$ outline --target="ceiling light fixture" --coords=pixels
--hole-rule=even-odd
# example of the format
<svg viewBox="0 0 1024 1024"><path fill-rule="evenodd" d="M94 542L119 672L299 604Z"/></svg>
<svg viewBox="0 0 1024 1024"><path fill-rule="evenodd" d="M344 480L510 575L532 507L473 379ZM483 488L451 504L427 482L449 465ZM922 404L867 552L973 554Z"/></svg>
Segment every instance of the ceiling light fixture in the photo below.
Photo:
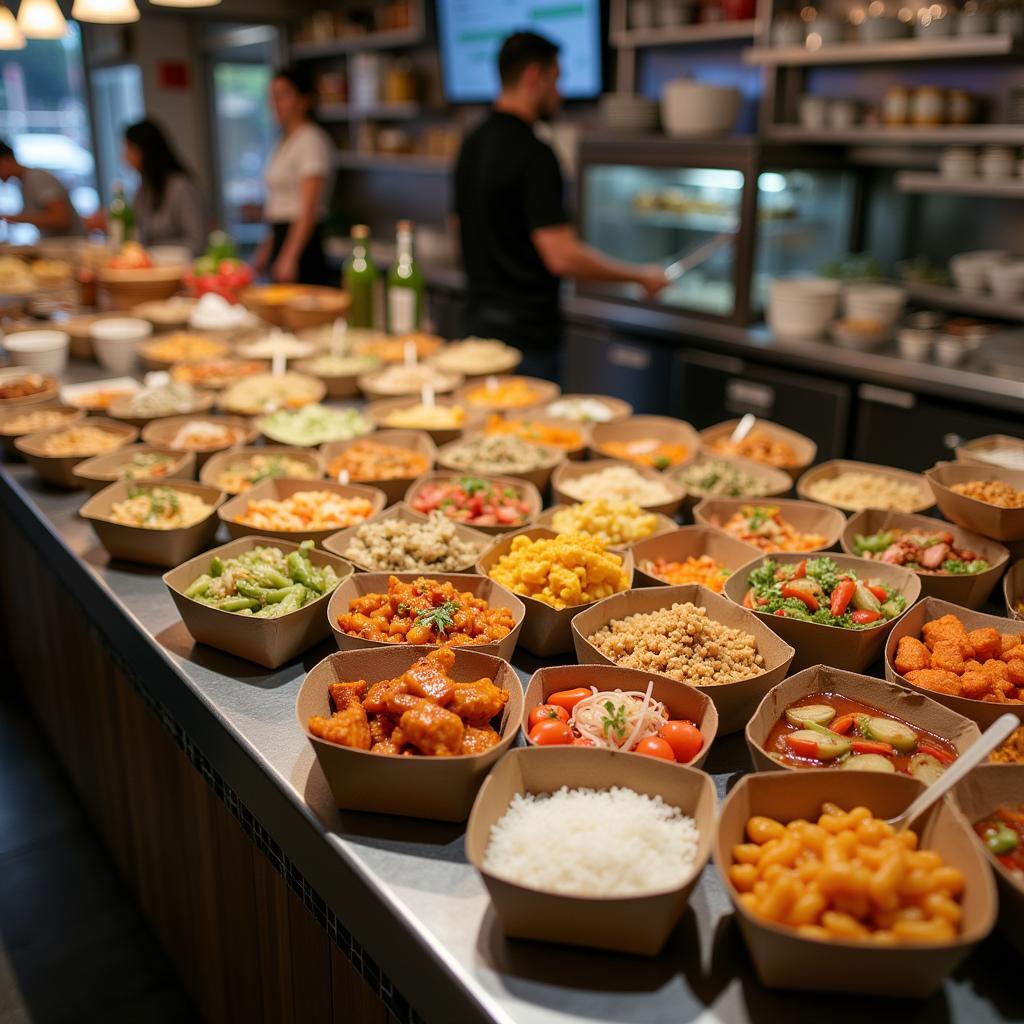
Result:
<svg viewBox="0 0 1024 1024"><path fill-rule="evenodd" d="M135 0L74 0L71 14L72 18L81 22L103 24L125 24L138 21L140 16Z"/></svg>
<svg viewBox="0 0 1024 1024"><path fill-rule="evenodd" d="M68 30L66 21L55 0L21 0L17 18L17 23L24 36L29 39L59 39L64 37Z"/></svg>
<svg viewBox="0 0 1024 1024"><path fill-rule="evenodd" d="M0 50L19 50L24 48L26 44L25 38L12 13L7 7L0 7Z"/></svg>

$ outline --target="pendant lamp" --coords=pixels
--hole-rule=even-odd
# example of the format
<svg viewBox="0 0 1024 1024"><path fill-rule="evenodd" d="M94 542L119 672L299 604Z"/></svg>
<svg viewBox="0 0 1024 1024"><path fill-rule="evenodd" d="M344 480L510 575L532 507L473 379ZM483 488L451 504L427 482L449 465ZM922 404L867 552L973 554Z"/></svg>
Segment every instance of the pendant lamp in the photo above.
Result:
<svg viewBox="0 0 1024 1024"><path fill-rule="evenodd" d="M0 7L0 50L16 50L23 49L26 44L24 36L13 15L7 7Z"/></svg>
<svg viewBox="0 0 1024 1024"><path fill-rule="evenodd" d="M62 13L55 0L21 0L17 19L17 23L24 36L29 39L61 39L67 34L67 24Z"/></svg>
<svg viewBox="0 0 1024 1024"><path fill-rule="evenodd" d="M140 16L135 0L74 0L71 14L74 19L81 22L103 24L125 24L138 21Z"/></svg>
<svg viewBox="0 0 1024 1024"><path fill-rule="evenodd" d="M150 4L154 6L172 7L179 8L198 8L215 6L222 2L222 0L149 0Z"/></svg>

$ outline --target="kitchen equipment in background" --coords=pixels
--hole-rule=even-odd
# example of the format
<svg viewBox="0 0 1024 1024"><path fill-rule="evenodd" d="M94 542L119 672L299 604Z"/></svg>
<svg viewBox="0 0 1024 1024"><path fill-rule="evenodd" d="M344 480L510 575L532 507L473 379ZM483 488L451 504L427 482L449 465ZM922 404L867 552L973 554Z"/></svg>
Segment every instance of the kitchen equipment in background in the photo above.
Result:
<svg viewBox="0 0 1024 1024"><path fill-rule="evenodd" d="M847 130L857 124L860 117L860 104L856 99L840 98L829 101L826 114L828 128L837 131Z"/></svg>
<svg viewBox="0 0 1024 1024"><path fill-rule="evenodd" d="M936 336L933 330L910 327L904 327L898 333L897 337L899 353L906 359L921 361L927 358L935 341Z"/></svg>
<svg viewBox="0 0 1024 1024"><path fill-rule="evenodd" d="M816 340L822 336L837 312L840 295L840 283L826 278L791 278L773 280L768 288L767 321L773 333L779 338L796 341Z"/></svg>
<svg viewBox="0 0 1024 1024"><path fill-rule="evenodd" d="M1017 153L1013 148L1002 146L987 146L982 150L978 164L981 176L990 179L996 179L1012 177L1016 171L1017 163Z"/></svg>
<svg viewBox="0 0 1024 1024"><path fill-rule="evenodd" d="M962 291L972 294L983 294L988 284L988 271L992 266L1009 261L1009 254L1003 250L981 250L954 255L950 260L950 269L955 285Z"/></svg>
<svg viewBox="0 0 1024 1024"><path fill-rule="evenodd" d="M975 101L971 94L963 90L953 89L948 92L947 97L946 120L950 125L964 125L974 122L976 111Z"/></svg>
<svg viewBox="0 0 1024 1024"><path fill-rule="evenodd" d="M976 0L967 0L956 19L957 33L961 36L976 36L990 33L993 29L994 23L991 8L986 4L980 3Z"/></svg>
<svg viewBox="0 0 1024 1024"><path fill-rule="evenodd" d="M387 68L383 83L383 102L392 104L413 103L417 98L417 79L412 63L407 59L395 59Z"/></svg>
<svg viewBox="0 0 1024 1024"><path fill-rule="evenodd" d="M842 291L842 305L845 318L849 320L877 322L888 330L896 323L902 313L907 297L907 290L899 286L869 282L853 282L844 285Z"/></svg>
<svg viewBox="0 0 1024 1024"><path fill-rule="evenodd" d="M953 179L969 178L975 175L977 167L975 151L969 147L961 146L951 146L944 149L940 155L939 164L939 170L941 175L946 178Z"/></svg>
<svg viewBox="0 0 1024 1024"><path fill-rule="evenodd" d="M1003 263L994 263L988 266L986 272L986 279L989 289L996 298L1008 302L1015 302L1024 298L1024 261L1015 260Z"/></svg>
<svg viewBox="0 0 1024 1024"><path fill-rule="evenodd" d="M914 125L924 127L933 127L946 122L947 107L945 90L934 86L922 86L915 89L912 95L910 118Z"/></svg>
<svg viewBox="0 0 1024 1024"><path fill-rule="evenodd" d="M882 110L882 120L886 125L897 126L909 123L910 119L911 94L909 89L903 86L893 86L886 91L883 99Z"/></svg>
<svg viewBox="0 0 1024 1024"><path fill-rule="evenodd" d="M665 269L665 278L671 282L677 280L685 274L704 263L716 252L724 246L734 241L736 237L736 231L727 231L719 234L686 255L679 258L670 263Z"/></svg>
<svg viewBox="0 0 1024 1024"><path fill-rule="evenodd" d="M792 12L782 12L772 20L770 37L772 45L780 47L801 46L805 44L805 28L804 23L799 16Z"/></svg>
<svg viewBox="0 0 1024 1024"><path fill-rule="evenodd" d="M370 51L361 51L351 55L349 62L350 72L349 86L351 101L354 106L365 107L377 105L380 101L381 89L382 58L380 54Z"/></svg>
<svg viewBox="0 0 1024 1024"><path fill-rule="evenodd" d="M627 93L605 93L599 100L599 111L604 124L612 130L633 132L652 131L658 127L658 102L642 95Z"/></svg>
<svg viewBox="0 0 1024 1024"><path fill-rule="evenodd" d="M663 87L661 103L661 118L664 131L669 136L682 137L717 134L727 132L734 127L740 110L741 94L738 88L720 86L684 78L668 81Z"/></svg>
<svg viewBox="0 0 1024 1024"><path fill-rule="evenodd" d="M864 43L873 43L902 38L910 34L912 26L901 19L894 9L887 9L881 0L877 0L869 5L867 16L860 25L858 36L860 41ZM875 13L876 8L880 9Z"/></svg>
<svg viewBox="0 0 1024 1024"><path fill-rule="evenodd" d="M809 94L804 94L799 97L798 108L798 113L801 126L811 131L819 131L824 129L827 123L828 101L824 96Z"/></svg>

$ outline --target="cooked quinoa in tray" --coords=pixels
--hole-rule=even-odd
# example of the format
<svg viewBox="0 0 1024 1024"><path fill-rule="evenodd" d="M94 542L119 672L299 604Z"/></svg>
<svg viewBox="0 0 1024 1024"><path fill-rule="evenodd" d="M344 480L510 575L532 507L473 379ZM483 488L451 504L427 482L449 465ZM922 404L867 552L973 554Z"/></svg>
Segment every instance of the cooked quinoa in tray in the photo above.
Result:
<svg viewBox="0 0 1024 1024"><path fill-rule="evenodd" d="M417 571L452 572L463 571L474 563L484 545L477 545L459 536L456 525L441 512L435 510L425 522L411 522L396 518L390 518L364 524L351 539L344 553L345 557L373 571Z"/></svg>

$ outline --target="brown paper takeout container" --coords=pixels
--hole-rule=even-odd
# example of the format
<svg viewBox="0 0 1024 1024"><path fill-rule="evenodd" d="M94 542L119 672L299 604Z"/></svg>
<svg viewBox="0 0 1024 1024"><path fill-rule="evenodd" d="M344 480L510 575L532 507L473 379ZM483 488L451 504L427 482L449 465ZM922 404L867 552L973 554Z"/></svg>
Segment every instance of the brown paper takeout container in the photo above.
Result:
<svg viewBox="0 0 1024 1024"><path fill-rule="evenodd" d="M458 400L468 407L485 413L494 412L505 414L512 417L516 416L524 409L548 403L560 396L561 390L558 384L539 378L517 374L500 374L474 378L461 386L455 393ZM527 406L506 407L493 405L485 401L475 401L468 396L475 394L479 388L487 388L487 382L493 378L500 385L510 381L524 381L536 392L536 399Z"/></svg>
<svg viewBox="0 0 1024 1024"><path fill-rule="evenodd" d="M1008 617L1012 619L1024 620L1024 558L1014 564L1009 570L1004 578L1003 585L1003 591Z"/></svg>
<svg viewBox="0 0 1024 1024"><path fill-rule="evenodd" d="M1024 725L1024 703L994 703L937 692L916 686L895 670L894 662L899 641L904 636L920 637L924 624L951 613L961 620L968 632L978 628L994 628L1003 633L1024 635L1024 624L972 610L935 598L925 598L904 614L890 634L885 645L885 675L889 681L920 693L941 704L985 728L1006 712L1017 715Z"/></svg>
<svg viewBox="0 0 1024 1024"><path fill-rule="evenodd" d="M669 472L663 472L642 465L621 460L600 458L582 462L566 462L557 468L551 478L553 502L564 504L575 504L583 500L570 493L564 488L571 485L573 481L611 467L626 466L648 479L662 484L670 496L666 501L652 504L637 501L636 503L646 510L672 517L677 513L683 501L684 493L683 488L674 480Z"/></svg>
<svg viewBox="0 0 1024 1024"><path fill-rule="evenodd" d="M627 548L634 549L637 544L643 543L656 537L661 537L677 529L677 524L675 520L665 515L644 509L645 514L654 515L656 522L655 531L642 540L620 545L610 545L610 550L621 551ZM582 503L577 502L566 504L557 504L550 507L537 517L532 525L543 526L554 530L553 522L557 512Z"/></svg>
<svg viewBox="0 0 1024 1024"><path fill-rule="evenodd" d="M906 598L906 611L892 620L860 630L831 626L755 611L756 616L796 649L796 654L792 666L794 672L820 663L853 672L863 672L882 655L886 640L896 625L904 619L920 596L920 581L917 575L906 569L882 563L870 563L870 571L865 571L865 560L849 556L828 553L828 557L836 563L841 571L851 571L860 579L877 579L901 593ZM763 556L741 568L726 582L723 593L732 602L741 605L749 587L748 574L769 558L780 564L792 564L809 556L796 553L778 553Z"/></svg>
<svg viewBox="0 0 1024 1024"><path fill-rule="evenodd" d="M771 732L793 702L816 693L840 694L898 718L912 725L950 741L960 753L965 752L980 736L980 731L975 723L917 692L911 692L900 686L868 676L836 669L819 664L792 675L767 693L746 726L745 734L755 771L805 771L809 769L773 760L765 745Z"/></svg>
<svg viewBox="0 0 1024 1024"><path fill-rule="evenodd" d="M66 425L16 438L13 445L41 479L54 486L71 490L80 489L83 485L82 480L74 475L74 468L92 456L55 456L44 454L39 445L47 436L68 429ZM89 427L97 427L120 438L119 448L136 441L139 433L136 428L103 417L92 417L87 422Z"/></svg>
<svg viewBox="0 0 1024 1024"><path fill-rule="evenodd" d="M508 608L512 613L515 624L511 632L500 641L479 645L466 645L465 649L493 655L508 661L514 652L526 611L522 601L504 587L489 579L473 574L358 572L345 579L331 596L327 609L328 620L340 651L373 650L395 646L391 643L366 639L346 633L338 626L338 616L348 612L351 600L373 593L387 593L390 576L394 576L402 582L412 582L422 577L439 583L450 582L459 593L469 593L474 597L484 600L492 608ZM427 650L431 645L415 645Z"/></svg>
<svg viewBox="0 0 1024 1024"><path fill-rule="evenodd" d="M535 524L543 506L541 494L531 482L520 478L488 474L462 473L448 470L427 473L412 481L401 499L417 515L423 516L427 514L416 511L412 502L424 486L434 482L451 482L469 476L486 481L499 489L506 488L514 488L520 493L520 498L528 503L530 508L525 522L508 526L471 524L471 529L490 536L497 536Z"/></svg>
<svg viewBox="0 0 1024 1024"><path fill-rule="evenodd" d="M96 493L119 479L117 473L120 466L135 454L160 453L173 457L174 461L168 468L168 473L163 477L153 478L158 480L168 478L191 481L194 477L195 457L192 452L180 452L159 446L144 444L135 444L120 448L115 451L88 459L76 465L72 473L80 482L80 486L90 493Z"/></svg>
<svg viewBox="0 0 1024 1024"><path fill-rule="evenodd" d="M6 412L10 410L19 410L27 406L43 403L49 403L57 400L60 390L60 384L56 377L44 374L39 374L25 367L11 367L0 370L0 378L4 381L17 380L27 377L42 377L43 390L38 393L18 398L8 398L0 399L0 412Z"/></svg>
<svg viewBox="0 0 1024 1024"><path fill-rule="evenodd" d="M524 595L517 595L526 607L526 614L519 642L523 649L538 657L546 657L570 653L573 648L572 623L574 616L600 602L592 602L559 610L535 598ZM476 572L490 579L489 573L502 556L510 552L515 537L526 536L532 540L559 536L554 531L544 527L532 526L507 534L497 539L480 557L476 565ZM629 581L628 586L632 586L634 562L631 553L627 550L610 552L621 558Z"/></svg>
<svg viewBox="0 0 1024 1024"><path fill-rule="evenodd" d="M559 398L569 400L589 400L598 402L605 406L611 413L611 418L604 422L617 422L628 418L634 414L633 406L629 403L620 398L606 395L583 393L563 393ZM550 399L522 411L522 416L531 415L544 416L565 423L571 423L575 425L585 425L571 419L556 417L550 410L550 406L559 399ZM597 425L594 421L586 424L592 428Z"/></svg>
<svg viewBox="0 0 1024 1024"><path fill-rule="evenodd" d="M235 540L188 560L163 576L163 581L168 588L185 625L195 640L271 669L278 667L331 635L325 612L330 595L324 595L295 611L275 619L261 619L213 608L185 596L185 591L197 577L209 571L211 561L215 556L225 560L259 547L275 547L287 554L299 547L299 543L293 543L266 536L251 536ZM314 548L309 555L314 566L331 565L342 582L352 573L352 567L346 560Z"/></svg>
<svg viewBox="0 0 1024 1024"><path fill-rule="evenodd" d="M793 479L788 473L767 465L738 457L710 455L702 450L695 460L677 469L669 471L670 475L686 492L682 507L684 512L692 513L694 507L702 501L726 496L711 495L692 490L681 478L684 474L711 460L727 463L747 475L764 482L765 494L754 496L736 495L747 502L768 502L788 494L793 489Z"/></svg>
<svg viewBox="0 0 1024 1024"><path fill-rule="evenodd" d="M41 411L58 410L65 419L57 426L66 427L79 422L86 417L87 411L78 407L57 402L51 403L40 403L27 407L14 408L0 412L0 447L8 458L18 454L13 442L18 438L38 431L29 431L12 427L22 416Z"/></svg>
<svg viewBox="0 0 1024 1024"><path fill-rule="evenodd" d="M836 459L818 464L802 474L797 482L796 488L798 497L811 501L822 501L809 493L808 487L818 480L833 478L845 472L866 472L915 485L922 493L920 504L911 511L916 512L924 511L935 505L923 475L893 467L873 463ZM861 509L829 502L821 502L851 512L861 511Z"/></svg>
<svg viewBox="0 0 1024 1024"><path fill-rule="evenodd" d="M626 419L591 426L591 449L597 458L611 458L637 464L632 460L608 450L607 443L628 442L652 438L664 443L682 444L686 449L688 454L683 460L665 468L666 473L686 466L698 456L701 445L700 436L690 423L673 417L653 415L635 415Z"/></svg>
<svg viewBox="0 0 1024 1024"><path fill-rule="evenodd" d="M555 445L542 441L532 441L528 438L523 439L546 448L557 448L565 453L567 460L578 461L585 458L591 443L591 425L572 423L564 419L546 416L539 412L514 412L499 418L509 423L521 423L562 430L570 430L579 434L579 443L571 448ZM486 434L502 434L498 431L489 431L485 425L482 432Z"/></svg>
<svg viewBox="0 0 1024 1024"><path fill-rule="evenodd" d="M572 620L572 635L578 660L582 664L616 664L597 649L587 639L613 620L620 620L635 614L648 614L673 605L689 603L705 608L708 617L731 628L743 630L753 636L764 663L762 671L755 675L735 682L710 685L691 684L713 701L718 713L720 734L724 735L741 730L755 707L767 691L785 678L794 656L793 648L747 610L732 603L697 583L671 587L645 588L611 596L583 611Z"/></svg>
<svg viewBox="0 0 1024 1024"><path fill-rule="evenodd" d="M413 396L418 397L421 393L420 387L399 391L381 388L379 383L386 372L391 368L385 366L360 373L357 378L357 389L370 401L392 398ZM465 383L465 377L460 373L437 370L437 378L434 387L435 394L452 394Z"/></svg>
<svg viewBox="0 0 1024 1024"><path fill-rule="evenodd" d="M314 471L315 475L306 481L312 487L323 479L323 462L320 452L316 449L275 445L249 445L226 449L210 456L205 461L199 474L199 480L207 485L217 487L230 496L244 492L226 488L218 482L219 475L236 463L245 461L256 456L286 456L306 464Z"/></svg>
<svg viewBox="0 0 1024 1024"><path fill-rule="evenodd" d="M765 435L789 445L794 450L795 459L792 465L784 467L773 467L786 474L794 481L799 478L805 469L813 463L817 455L817 445L812 439L780 424L759 418L754 429ZM735 457L720 455L712 450L712 443L731 435L741 420L731 419L701 430L700 435L705 453L710 457ZM764 467L768 464L758 463Z"/></svg>
<svg viewBox="0 0 1024 1024"><path fill-rule="evenodd" d="M703 499L693 510L695 524L720 529L745 505L778 507L783 519L789 523L801 534L814 533L824 536L825 542L812 550L817 552L826 551L836 546L846 523L846 518L841 511L828 505L801 499L763 499L719 498Z"/></svg>
<svg viewBox="0 0 1024 1024"><path fill-rule="evenodd" d="M953 942L884 944L840 940L822 941L801 936L795 930L757 917L744 907L728 879L733 846L745 842L745 825L751 816L764 815L785 823L800 818L817 821L823 802L833 802L846 810L863 805L884 820L902 812L921 790L921 783L910 777L809 768L798 772L768 772L744 775L723 802L714 849L715 862L734 905L737 922L761 983L769 988L923 999L935 991L994 925L996 909L995 888L981 852L960 815L948 799L939 802L914 824L922 848L936 851L946 864L960 869L967 880L962 901L963 917L959 936Z"/></svg>
<svg viewBox="0 0 1024 1024"><path fill-rule="evenodd" d="M466 828L466 857L482 876L502 928L509 937L595 948L648 956L655 956L663 947L685 911L688 899L708 858L714 832L716 798L712 779L697 769L666 763L658 759L593 748L538 747L514 750L503 758L480 789ZM500 878L483 867L491 832L517 794L549 794L564 786L572 788L608 789L617 785L651 797L657 796L694 819L699 833L697 853L693 864L678 887L639 896L578 897L542 891Z"/></svg>
<svg viewBox="0 0 1024 1024"><path fill-rule="evenodd" d="M537 670L530 679L525 690L523 716L521 728L523 742L529 746L527 718L531 709L547 701L551 694L564 690L595 686L600 692L617 690L646 692L648 683L653 683L652 698L662 702L668 710L670 721L689 720L697 726L704 738L704 745L688 767L701 768L706 760L718 731L718 712L712 700L696 687L667 677L607 664L548 666Z"/></svg>
<svg viewBox="0 0 1024 1024"><path fill-rule="evenodd" d="M568 463L565 450L549 446L537 446L546 452L547 456L536 468L520 471L506 469L502 475L529 482L541 492L546 491L553 474L560 467ZM489 475L491 471L457 466L452 460L452 454L465 443L487 435L479 431L466 431L460 439L444 445L437 450L437 466L456 474L467 475Z"/></svg>
<svg viewBox="0 0 1024 1024"><path fill-rule="evenodd" d="M171 417L155 420L142 429L142 439L145 443L170 449L173 439L181 428L191 422L197 420L219 424L238 429L238 438L236 442L228 445L219 444L210 447L183 449L194 453L197 468L201 469L214 454L233 448L251 445L258 435L258 430L249 419L237 416L221 415L192 416Z"/></svg>
<svg viewBox="0 0 1024 1024"><path fill-rule="evenodd" d="M1003 508L954 492L951 486L972 481L1003 481L1019 491L1024 491L1024 470L1013 470L989 464L969 462L940 462L927 471L925 475L934 495L936 503L945 518L965 528L999 541L1024 541L1024 508Z"/></svg>
<svg viewBox="0 0 1024 1024"><path fill-rule="evenodd" d="M970 826L986 818L1001 805L1017 808L1024 804L1024 764L983 764L974 769L953 791L953 799ZM1021 922L1024 917L1024 884L991 855L975 832L976 842L995 875L999 901L999 921L1001 929L1016 947L1020 955L1024 957L1024 933L1021 929Z"/></svg>
<svg viewBox="0 0 1024 1024"><path fill-rule="evenodd" d="M136 396L123 396L113 399L108 407L108 415L113 419L141 428L160 419L166 419L172 416L195 416L204 414L212 408L216 400L215 392L196 390L195 396L191 406L185 413L180 412L145 416L136 415L132 411L132 403Z"/></svg>
<svg viewBox="0 0 1024 1024"><path fill-rule="evenodd" d="M326 539L322 545L324 549L349 560L359 570L365 572L376 572L385 571L374 565L364 564L347 556L344 552L360 526L355 526L336 532ZM476 547L477 553L473 560L452 570L459 573L472 571L477 559L487 548L490 538L472 528L455 524L455 535ZM398 502L373 516L366 522L374 522L395 518L407 522L419 524L424 522L425 517L409 508L404 502ZM421 572L432 572L429 568Z"/></svg>
<svg viewBox="0 0 1024 1024"><path fill-rule="evenodd" d="M358 373L327 375L313 371L312 367L316 360L316 356L305 359L298 360L292 365L296 371L305 375L314 377L324 382L327 397L334 399L346 399L357 398L360 392L357 381L363 370Z"/></svg>
<svg viewBox="0 0 1024 1024"><path fill-rule="evenodd" d="M386 502L383 492L374 487L358 485L341 485L329 480L313 480L290 478L274 478L266 480L247 491L230 498L218 511L219 518L224 523L230 537L234 538L257 535L273 537L279 540L312 540L319 546L329 537L339 532L337 527L315 530L288 531L259 528L238 522L238 517L245 514L250 502L268 499L279 501L286 500L298 492L309 491L329 491L347 499L362 498L370 502L372 508L371 517L383 509Z"/></svg>
<svg viewBox="0 0 1024 1024"><path fill-rule="evenodd" d="M985 451L994 447L1002 446L1013 447L1024 453L1024 439L1010 435L998 434L993 434L976 438L962 444L955 449L955 457L957 461L974 463L989 466L999 465L986 459L982 456Z"/></svg>
<svg viewBox="0 0 1024 1024"><path fill-rule="evenodd" d="M316 665L304 678L295 702L297 721L311 744L338 807L345 809L457 822L466 820L475 797L488 772L515 740L522 711L522 688L517 674L505 660L467 648L453 648L456 657L449 676L458 681L472 681L486 676L510 695L500 718L500 743L482 754L446 757L390 755L350 748L312 736L307 727L312 715L330 716L328 685L333 682L364 680L368 684L398 677L427 652L427 647L398 645L371 650L361 650L333 653Z"/></svg>
<svg viewBox="0 0 1024 1024"><path fill-rule="evenodd" d="M868 535L893 528L931 532L948 532L953 535L958 548L971 550L990 563L990 569L975 575L963 576L917 573L921 582L921 596L941 598L966 607L979 608L985 603L1001 577L1009 557L1009 551L998 543L949 523L923 515L868 509L854 515L848 520L840 538L841 547L846 554L856 557L853 546L856 535ZM874 559L863 559L871 565L878 564Z"/></svg>
<svg viewBox="0 0 1024 1024"><path fill-rule="evenodd" d="M445 445L460 438L464 431L477 430L487 415L485 411L465 404L455 398L444 396L438 396L435 405L445 407L462 407L464 414L463 424L451 427L427 427L421 428L437 446ZM381 400L369 403L365 410L366 416L380 431L398 429L415 429L393 426L386 421L391 413L420 405L420 397L406 397Z"/></svg>
<svg viewBox="0 0 1024 1024"><path fill-rule="evenodd" d="M427 460L427 474L432 469L437 455L437 449L427 432L419 430L388 429L378 430L370 436L354 438L346 441L327 443L320 450L325 474L332 477L331 464L347 449L361 442L369 441L397 448L406 449L421 455ZM365 484L381 490L386 496L388 505L402 501L411 484L423 473L415 476L381 479L362 479L352 478L351 482Z"/></svg>
<svg viewBox="0 0 1024 1024"><path fill-rule="evenodd" d="M726 566L730 571L734 571L759 556L759 549L710 527L697 525L676 528L635 543L631 548L636 566L634 578L634 587L659 587L670 586L668 582L645 571L644 564L660 558L670 561L684 562L691 557L697 558L705 554Z"/></svg>
<svg viewBox="0 0 1024 1024"><path fill-rule="evenodd" d="M216 512L224 500L224 494L216 489L184 479L161 478L150 481L118 481L110 484L95 494L82 505L78 515L89 521L100 542L112 558L170 569L212 545L219 522ZM202 520L188 527L166 530L151 529L116 523L109 518L113 504L125 500L132 489L164 486L193 494L210 505L210 511Z"/></svg>

